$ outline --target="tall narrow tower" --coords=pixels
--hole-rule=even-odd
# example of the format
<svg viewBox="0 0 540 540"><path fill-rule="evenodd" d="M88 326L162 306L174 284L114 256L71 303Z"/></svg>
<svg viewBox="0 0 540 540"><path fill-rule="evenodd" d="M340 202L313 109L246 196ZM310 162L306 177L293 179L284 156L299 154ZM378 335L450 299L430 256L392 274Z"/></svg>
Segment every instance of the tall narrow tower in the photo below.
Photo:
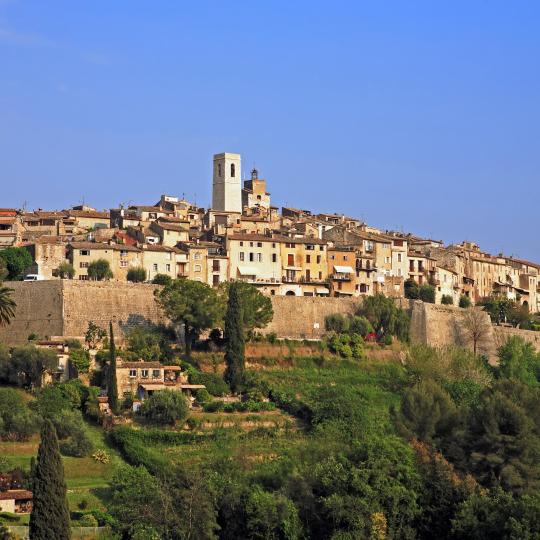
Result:
<svg viewBox="0 0 540 540"><path fill-rule="evenodd" d="M220 211L235 212L242 212L241 191L241 154L229 153L214 154L213 161L213 186L212 209Z"/></svg>

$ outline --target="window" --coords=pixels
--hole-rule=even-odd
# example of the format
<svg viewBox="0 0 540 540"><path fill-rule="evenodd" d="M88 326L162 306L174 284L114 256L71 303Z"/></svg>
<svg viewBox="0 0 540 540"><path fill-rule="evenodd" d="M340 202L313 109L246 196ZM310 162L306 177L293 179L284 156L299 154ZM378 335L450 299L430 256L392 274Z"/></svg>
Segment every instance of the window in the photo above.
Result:
<svg viewBox="0 0 540 540"><path fill-rule="evenodd" d="M218 163L218 176L221 177L222 175L222 168L221 163Z"/></svg>
<svg viewBox="0 0 540 540"><path fill-rule="evenodd" d="M254 261L254 254L255 253L251 252L249 254L249 261L252 262Z"/></svg>
<svg viewBox="0 0 540 540"><path fill-rule="evenodd" d="M123 250L120 251L120 256L123 257L127 257L127 251Z"/></svg>
<svg viewBox="0 0 540 540"><path fill-rule="evenodd" d="M231 177L235 177L235 164L231 164L230 169L230 175Z"/></svg>
<svg viewBox="0 0 540 540"><path fill-rule="evenodd" d="M318 276L319 280L322 280L322 273L323 272L319 271Z"/></svg>
<svg viewBox="0 0 540 540"><path fill-rule="evenodd" d="M257 200L261 200L261 195L257 195Z"/></svg>
<svg viewBox="0 0 540 540"><path fill-rule="evenodd" d="M200 260L201 258L201 253L199 252L195 252L193 256L194 259L196 260Z"/></svg>
<svg viewBox="0 0 540 540"><path fill-rule="evenodd" d="M244 252L239 252L239 259L240 261L244 261Z"/></svg>
<svg viewBox="0 0 540 540"><path fill-rule="evenodd" d="M276 243L272 243L272 248L276 249L274 248L276 248Z"/></svg>
<svg viewBox="0 0 540 540"><path fill-rule="evenodd" d="M160 376L160 370L158 369L154 369L152 374L153 378L159 378Z"/></svg>
<svg viewBox="0 0 540 540"><path fill-rule="evenodd" d="M157 213L151 212L149 214L149 219L157 219Z"/></svg>
<svg viewBox="0 0 540 540"><path fill-rule="evenodd" d="M128 265L128 261L124 260L120 260L119 262L119 266L122 268L126 268Z"/></svg>
<svg viewBox="0 0 540 540"><path fill-rule="evenodd" d="M79 278L79 280L89 280L89 276L87 275L80 275Z"/></svg>
<svg viewBox="0 0 540 540"><path fill-rule="evenodd" d="M270 292L270 293L272 296L275 295L275 291L273 288Z"/></svg>
<svg viewBox="0 0 540 540"><path fill-rule="evenodd" d="M217 274L216 274L212 276L213 286L215 286L219 285L220 281L220 276Z"/></svg>
<svg viewBox="0 0 540 540"><path fill-rule="evenodd" d="M306 255L306 263L310 263L311 261L311 257L310 255Z"/></svg>
<svg viewBox="0 0 540 540"><path fill-rule="evenodd" d="M195 264L194 269L195 272L201 272L202 268L200 264Z"/></svg>
<svg viewBox="0 0 540 540"><path fill-rule="evenodd" d="M129 377L136 377L137 375L137 369L130 369L129 372Z"/></svg>
<svg viewBox="0 0 540 540"><path fill-rule="evenodd" d="M262 242L257 242L257 247L262 248Z"/></svg>
<svg viewBox="0 0 540 540"><path fill-rule="evenodd" d="M82 256L88 256L90 255L90 251L88 250L79 250L79 255Z"/></svg>
<svg viewBox="0 0 540 540"><path fill-rule="evenodd" d="M348 260L348 256L346 254L343 258L344 261L347 261Z"/></svg>
<svg viewBox="0 0 540 540"><path fill-rule="evenodd" d="M241 241L239 242L240 246L243 246L243 241Z"/></svg>
<svg viewBox="0 0 540 540"><path fill-rule="evenodd" d="M402 261L402 255L403 254L399 253L397 255L397 261L401 263Z"/></svg>
<svg viewBox="0 0 540 540"><path fill-rule="evenodd" d="M153 265L153 270L157 272L158 270L158 265L159 264L155 263Z"/></svg>
<svg viewBox="0 0 540 540"><path fill-rule="evenodd" d="M80 262L80 268L88 268L89 266L89 262Z"/></svg>
<svg viewBox="0 0 540 540"><path fill-rule="evenodd" d="M166 264L166 271L169 272L171 271L171 266L170 264Z"/></svg>
<svg viewBox="0 0 540 540"><path fill-rule="evenodd" d="M213 260L212 264L212 268L213 272L219 272L220 270L220 264L219 260Z"/></svg>
<svg viewBox="0 0 540 540"><path fill-rule="evenodd" d="M141 372L141 377L144 378L148 378L149 372L149 370L147 369L142 369Z"/></svg>
<svg viewBox="0 0 540 540"><path fill-rule="evenodd" d="M272 254L272 262L275 263L277 262L277 254L273 253L275 254Z"/></svg>
<svg viewBox="0 0 540 540"><path fill-rule="evenodd" d="M262 262L262 253L257 253L257 260L258 262Z"/></svg>
<svg viewBox="0 0 540 540"><path fill-rule="evenodd" d="M321 262L321 256L319 255L318 254L316 260L317 264L320 264Z"/></svg>
<svg viewBox="0 0 540 540"><path fill-rule="evenodd" d="M294 254L288 254L288 266L294 266Z"/></svg>
<svg viewBox="0 0 540 540"><path fill-rule="evenodd" d="M335 256L333 255L331 255L329 256L330 260L334 260L335 258Z"/></svg>

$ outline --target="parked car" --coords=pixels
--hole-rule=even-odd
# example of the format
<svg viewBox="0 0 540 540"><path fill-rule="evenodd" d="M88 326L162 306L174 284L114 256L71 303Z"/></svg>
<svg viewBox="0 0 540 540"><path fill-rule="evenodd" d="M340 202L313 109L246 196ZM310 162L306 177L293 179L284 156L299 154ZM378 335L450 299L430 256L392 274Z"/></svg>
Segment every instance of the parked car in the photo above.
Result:
<svg viewBox="0 0 540 540"><path fill-rule="evenodd" d="M38 274L28 274L24 279L23 281L36 281L43 280L46 279L42 276Z"/></svg>

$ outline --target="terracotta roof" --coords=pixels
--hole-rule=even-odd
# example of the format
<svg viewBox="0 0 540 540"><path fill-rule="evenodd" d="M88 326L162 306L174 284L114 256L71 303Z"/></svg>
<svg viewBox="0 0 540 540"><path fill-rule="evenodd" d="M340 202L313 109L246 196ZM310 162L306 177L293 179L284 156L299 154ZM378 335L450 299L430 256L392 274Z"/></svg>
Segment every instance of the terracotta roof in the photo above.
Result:
<svg viewBox="0 0 540 540"><path fill-rule="evenodd" d="M109 212L90 211L76 210L69 210L68 212L69 216L78 217L96 218L109 219L110 215Z"/></svg>
<svg viewBox="0 0 540 540"><path fill-rule="evenodd" d="M180 225L181 224L175 223L169 223L161 221L155 221L154 224L164 230L167 230L179 232L188 232L188 227Z"/></svg>
<svg viewBox="0 0 540 540"><path fill-rule="evenodd" d="M0 500L25 500L32 499L33 495L31 491L25 490L7 490L9 491L0 492Z"/></svg>
<svg viewBox="0 0 540 540"><path fill-rule="evenodd" d="M140 248L144 251L163 252L171 252L175 251L170 247L164 246L162 245L146 244Z"/></svg>
<svg viewBox="0 0 540 540"><path fill-rule="evenodd" d="M131 362L120 362L119 360L117 368L134 368L132 369L141 368L162 368L164 367L161 363L156 361L154 362L137 361Z"/></svg>
<svg viewBox="0 0 540 540"><path fill-rule="evenodd" d="M322 245L327 245L326 241L308 237L297 238L282 236L268 236L259 234L238 233L227 236L228 239L233 240L261 241L279 243L313 244Z"/></svg>
<svg viewBox="0 0 540 540"><path fill-rule="evenodd" d="M141 251L136 247L132 246L117 244L111 244L95 242L72 242L68 245L75 249L101 250L107 250L109 249L119 251L125 251L137 252Z"/></svg>

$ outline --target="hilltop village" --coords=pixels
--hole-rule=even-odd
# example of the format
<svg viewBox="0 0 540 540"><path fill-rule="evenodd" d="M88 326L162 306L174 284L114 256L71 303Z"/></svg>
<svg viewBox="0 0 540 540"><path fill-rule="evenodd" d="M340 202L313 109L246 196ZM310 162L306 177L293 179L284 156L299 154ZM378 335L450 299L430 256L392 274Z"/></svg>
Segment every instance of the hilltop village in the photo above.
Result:
<svg viewBox="0 0 540 540"><path fill-rule="evenodd" d="M473 242L445 246L443 242L400 232L380 230L354 218L338 214L315 213L295 208L272 206L266 180L253 168L249 179L242 181L241 155L232 153L221 153L213 156L213 185L212 208L204 209L178 197L163 195L155 204L122 206L101 212L84 204L62 211L38 209L32 212L7 208L0 209L0 248L25 247L31 255L34 264L24 272L29 280L71 278L77 280L103 279L157 282L170 278L184 278L200 281L216 286L225 281L240 280L254 284L266 295L351 297L368 296L380 293L392 297L405 297L408 287L431 287L434 302L465 306L492 297L502 298L527 307L532 314L540 311L540 264L505 256L488 254ZM99 260L102 273L88 272Z"/></svg>

